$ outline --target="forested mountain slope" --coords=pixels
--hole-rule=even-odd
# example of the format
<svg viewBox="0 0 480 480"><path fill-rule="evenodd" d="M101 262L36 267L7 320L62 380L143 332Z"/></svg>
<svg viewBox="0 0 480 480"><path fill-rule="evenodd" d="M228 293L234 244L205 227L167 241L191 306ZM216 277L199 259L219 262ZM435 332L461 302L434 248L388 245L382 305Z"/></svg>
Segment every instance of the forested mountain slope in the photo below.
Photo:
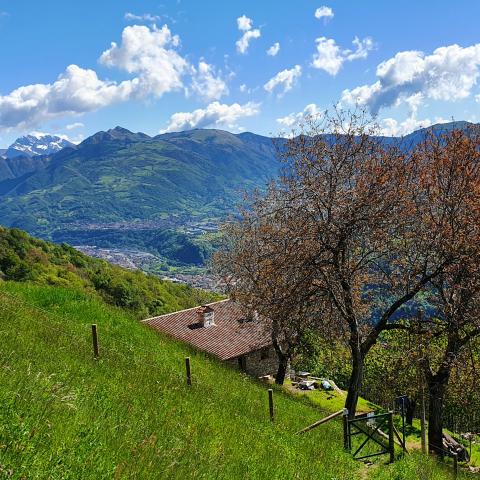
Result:
<svg viewBox="0 0 480 480"><path fill-rule="evenodd" d="M174 216L222 216L232 208L243 190L261 186L278 171L272 139L250 134L235 135L220 130L196 130L151 138L143 134L134 134L118 127L107 132L100 132L86 140L75 149L67 149L47 158L37 171L0 183L0 223L25 229L32 233L47 237L57 230L70 227L75 224L94 223L157 221Z"/></svg>

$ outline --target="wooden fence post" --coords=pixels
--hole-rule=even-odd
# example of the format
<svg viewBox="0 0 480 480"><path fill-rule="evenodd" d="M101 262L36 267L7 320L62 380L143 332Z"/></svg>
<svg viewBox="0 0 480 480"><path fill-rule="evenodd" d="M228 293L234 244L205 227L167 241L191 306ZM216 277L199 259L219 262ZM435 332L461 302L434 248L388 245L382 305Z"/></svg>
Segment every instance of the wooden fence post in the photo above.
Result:
<svg viewBox="0 0 480 480"><path fill-rule="evenodd" d="M453 453L453 474L454 472L453 478L456 479L457 479L458 475L458 455L457 453Z"/></svg>
<svg viewBox="0 0 480 480"><path fill-rule="evenodd" d="M395 447L394 440L393 419L393 412L391 411L390 410L388 419L389 429L389 447L390 459L390 463L393 463L395 458Z"/></svg>
<svg viewBox="0 0 480 480"><path fill-rule="evenodd" d="M273 422L274 420L274 412L273 395L273 391L272 389L268 389L269 407L270 420Z"/></svg>
<svg viewBox="0 0 480 480"><path fill-rule="evenodd" d="M426 421L425 400L425 396L423 387L422 386L421 401L421 416L420 420L421 426L421 441L422 453L425 454L427 453L426 426Z"/></svg>
<svg viewBox="0 0 480 480"><path fill-rule="evenodd" d="M349 432L348 417L348 409L345 408L343 412L343 422L344 442L344 449L346 450L350 450Z"/></svg>
<svg viewBox="0 0 480 480"><path fill-rule="evenodd" d="M191 372L190 361L190 357L186 357L185 359L186 373L187 381L187 385L191 386L192 382L191 381Z"/></svg>
<svg viewBox="0 0 480 480"><path fill-rule="evenodd" d="M97 330L97 326L96 324L92 324L91 326L92 332L92 338L93 346L94 358L97 359L99 358L99 350L98 343Z"/></svg>

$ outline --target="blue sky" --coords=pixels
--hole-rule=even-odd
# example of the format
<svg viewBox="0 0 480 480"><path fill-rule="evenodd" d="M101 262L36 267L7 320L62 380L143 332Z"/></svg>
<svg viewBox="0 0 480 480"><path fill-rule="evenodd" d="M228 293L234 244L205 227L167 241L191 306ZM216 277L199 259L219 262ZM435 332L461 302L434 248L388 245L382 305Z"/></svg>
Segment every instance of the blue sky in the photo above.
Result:
<svg viewBox="0 0 480 480"><path fill-rule="evenodd" d="M197 127L222 128L235 132L245 130L267 135L291 130L307 114L317 114L337 102L346 107L359 103L376 115L385 133L402 134L424 125L452 119L480 121L480 87L477 82L480 70L480 1L318 1L309 0L285 1L113 0L76 2L52 0L0 0L0 57L2 61L0 80L0 148L8 145L19 135L32 131L61 134L77 141L95 132L119 125L149 134Z"/></svg>

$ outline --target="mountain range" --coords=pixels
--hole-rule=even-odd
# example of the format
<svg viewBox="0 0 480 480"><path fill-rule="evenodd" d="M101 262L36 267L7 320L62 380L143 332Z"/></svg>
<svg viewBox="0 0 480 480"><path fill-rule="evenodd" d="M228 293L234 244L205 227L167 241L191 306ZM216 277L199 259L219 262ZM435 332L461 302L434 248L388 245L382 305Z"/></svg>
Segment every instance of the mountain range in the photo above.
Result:
<svg viewBox="0 0 480 480"><path fill-rule="evenodd" d="M222 130L199 129L150 137L143 133L134 133L118 126L110 130L98 132L77 145L61 143L43 136L45 148L30 143L28 136L17 142L8 150L24 148L22 155L0 159L0 224L18 227L43 238L93 246L102 232L108 231L108 245L125 244L125 238L129 238L128 245L136 245L141 235L138 230L163 232L194 221L223 218L234 210L244 191L262 187L278 174L280 164L276 156L276 147L285 139L274 139L250 133L233 134ZM404 137L405 145L414 145L425 136L425 128ZM429 128L439 132L455 127L464 128L465 122L441 124ZM44 155L32 155L39 150L46 151L62 148Z"/></svg>
<svg viewBox="0 0 480 480"><path fill-rule="evenodd" d="M19 138L11 145L6 150L3 155L10 159L20 156L24 156L31 157L39 155L48 155L53 154L67 147L74 147L75 145L66 139L54 135L38 133L39 134L30 134Z"/></svg>
<svg viewBox="0 0 480 480"><path fill-rule="evenodd" d="M66 148L76 148L73 143L63 138L53 135L39 133L35 134L31 134L20 137L11 145L5 149L0 149L0 182L6 180L17 178L29 173L39 170L46 166L48 160L46 156L54 154Z"/></svg>
<svg viewBox="0 0 480 480"><path fill-rule="evenodd" d="M77 146L63 149L51 155L7 159L3 162L11 174L0 179L0 223L21 228L45 238L54 238L55 232L86 224L108 224L116 222L159 222L171 217L189 216L198 218L219 217L231 210L243 190L261 186L276 174L278 169L274 146L270 138L247 133L236 135L220 130L195 130L150 137L141 133L134 133L120 127L104 132L98 132Z"/></svg>

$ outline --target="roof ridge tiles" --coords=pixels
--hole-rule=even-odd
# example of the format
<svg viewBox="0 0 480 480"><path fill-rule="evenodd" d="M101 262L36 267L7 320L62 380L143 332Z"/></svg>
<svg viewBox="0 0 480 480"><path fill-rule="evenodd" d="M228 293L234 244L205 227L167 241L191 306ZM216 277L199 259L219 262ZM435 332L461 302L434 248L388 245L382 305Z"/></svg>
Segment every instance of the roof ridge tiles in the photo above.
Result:
<svg viewBox="0 0 480 480"><path fill-rule="evenodd" d="M232 299L228 298L221 300L217 301L195 306L187 309L179 310L172 312L156 316L141 320L141 322L147 322L155 319L159 319L165 317L193 310L197 310L199 308L203 306L209 306L229 301Z"/></svg>

